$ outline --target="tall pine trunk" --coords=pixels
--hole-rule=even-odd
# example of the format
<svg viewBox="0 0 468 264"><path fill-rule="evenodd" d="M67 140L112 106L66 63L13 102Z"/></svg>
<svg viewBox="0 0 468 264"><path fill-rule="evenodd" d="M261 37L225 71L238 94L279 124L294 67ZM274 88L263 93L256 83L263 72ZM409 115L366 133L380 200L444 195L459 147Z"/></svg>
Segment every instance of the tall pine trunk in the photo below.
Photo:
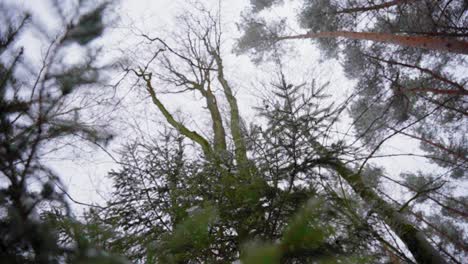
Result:
<svg viewBox="0 0 468 264"><path fill-rule="evenodd" d="M426 36L405 36L387 33L362 32L344 31L332 31L330 32L326 32L310 33L298 35L278 37L277 40L300 39L334 38L339 37L358 40L366 40L385 43L393 44L402 46L418 48L436 51L449 52L463 54L468 54L468 42L449 38L441 38Z"/></svg>
<svg viewBox="0 0 468 264"><path fill-rule="evenodd" d="M395 1L391 1L380 4L369 6L342 9L342 10L336 12L336 14L350 13L363 12L388 8L394 6L400 5L417 1L419 0L393 0Z"/></svg>

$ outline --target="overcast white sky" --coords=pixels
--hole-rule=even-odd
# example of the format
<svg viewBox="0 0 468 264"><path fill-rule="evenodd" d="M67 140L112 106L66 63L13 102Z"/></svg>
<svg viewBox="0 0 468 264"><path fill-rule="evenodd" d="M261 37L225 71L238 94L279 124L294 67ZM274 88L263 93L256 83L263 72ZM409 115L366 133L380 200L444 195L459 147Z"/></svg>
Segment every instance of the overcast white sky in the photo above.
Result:
<svg viewBox="0 0 468 264"><path fill-rule="evenodd" d="M120 54L121 50L127 50L141 40L137 35L135 29L140 30L153 36L160 34L166 34L178 25L174 23L174 17L188 7L188 1L180 0L122 0L116 9L120 18L115 27L109 29L108 33L102 41L107 44L105 50L111 54ZM111 188L110 182L106 179L107 171L119 168L106 153L97 148L90 148L87 152L74 151L70 153L60 153L50 161L54 169L61 174L63 181L68 187L70 195L78 201L89 203L103 203L103 197L107 197ZM239 22L239 14L248 4L249 0L223 0L221 4L221 16L226 29L224 37L226 41L224 59L228 78L236 89L241 110L247 122L254 121L254 112L252 108L260 101L254 96L263 89L258 85L258 81L271 76L272 67L266 66L254 66L246 56L237 57L230 53L234 39L237 35L235 23ZM330 62L320 63L317 50L307 41L300 43L293 43L299 46L286 62L286 71L298 78L297 83L305 79L311 79L311 75L320 74L321 81L330 81L330 88L329 93L334 96L332 100L341 101L352 86L353 82L345 79L339 66L336 62ZM154 120L161 119L154 107L137 92L133 90L134 94L128 96L119 111L121 124L114 124L113 128L118 127L117 138L109 147L108 151L117 157L116 151L120 149L120 145L135 135L128 124L135 123L140 124L149 135L157 125ZM379 164L383 164L391 176L396 176L400 173L409 170L414 171L418 168L432 168L420 159L411 157L379 159ZM179 110L186 116L191 116L195 120L201 120L196 116L204 113L195 109L201 105L192 96L180 100L170 99L169 107L172 111ZM408 140L399 138L386 143L384 150L391 153L404 153L419 152L415 143ZM15 3L29 7L33 12L43 17L51 8L46 0L19 0ZM294 6L289 6L274 15L293 17ZM219 2L206 0L206 6L215 10ZM124 85L119 88L118 94L123 95L130 89ZM25 46L28 50L44 50L44 46ZM50 27L57 26L54 20L47 19L43 21ZM206 125L202 122L190 124L196 129ZM115 76L114 81L119 77Z"/></svg>

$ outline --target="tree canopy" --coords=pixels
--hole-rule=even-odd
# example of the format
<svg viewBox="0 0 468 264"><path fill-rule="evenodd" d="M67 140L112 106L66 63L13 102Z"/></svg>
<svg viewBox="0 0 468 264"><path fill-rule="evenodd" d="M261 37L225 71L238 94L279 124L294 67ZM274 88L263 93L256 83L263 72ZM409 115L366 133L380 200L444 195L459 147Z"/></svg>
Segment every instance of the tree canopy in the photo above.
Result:
<svg viewBox="0 0 468 264"><path fill-rule="evenodd" d="M106 205L89 205L81 218L75 217L67 201L70 197L60 179L60 172L54 172L44 160L55 144L77 137L94 143L106 151L106 145L114 136L105 126L91 125L83 120L86 104L76 102L73 97L104 84L104 75L110 66L101 62L101 47L95 43L105 32L109 3L74 2L59 4L53 13L62 23L58 34L44 34L42 41L49 45L39 67L28 67L28 50L15 45L22 34L40 27L40 23L18 6L2 4L6 28L0 28L0 177L8 182L0 190L0 257L10 263L369 263L462 263L468 257L466 180L468 164L466 82L468 41L466 1L401 0L353 1L316 0L286 1L251 0L238 24L240 36L230 48L231 35L226 35L221 2L213 9L200 2L193 3L177 17L177 26L167 34L132 29L139 39L115 65L127 81L119 81L114 87L130 86L129 92L136 93L148 104L145 110L159 121L147 137L124 138L116 166L107 176L113 184ZM285 63L294 54L294 44L305 39L319 49L323 60L333 60L355 84L349 95L330 93L332 84L316 73L301 79L294 75L310 60L299 58L301 65ZM444 171L416 170L397 175L373 160L394 155L381 150L390 140L398 137L416 142L420 148L401 155L420 158ZM265 82L250 83L233 75L227 60L230 51L247 56L258 66L271 68ZM239 84L262 87L253 118L243 115ZM280 17L276 10L295 4L296 16ZM72 49L81 49L86 56L77 62L66 60ZM184 96L192 99L174 112L174 99ZM196 114L203 126L184 118Z"/></svg>
<svg viewBox="0 0 468 264"><path fill-rule="evenodd" d="M75 217L66 200L67 193L58 173L52 170L45 161L48 154L65 141L74 137L83 138L90 141L104 143L113 136L108 131L88 125L80 116L80 109L86 108L85 104L77 105L73 102L77 93L103 81L102 66L98 61L99 47L93 46L92 42L103 34L104 26L103 16L107 3L102 3L97 5L80 1L76 7L70 2L57 3L53 15L60 23L61 29L58 33L42 26L42 17L33 16L21 6L0 2L0 9L2 24L0 28L0 173L1 180L0 197L0 257L4 263L54 263L73 262L100 263L108 257L97 251L90 255L91 248L85 234L78 230L79 222ZM34 61L34 49L21 47L21 39L27 34L38 34L37 44L46 46L41 62ZM72 63L68 63L67 54L74 48L82 49L85 55L82 60ZM63 241L58 221L68 223L67 228L74 231L72 237L74 241ZM72 7L77 8L72 16L68 15ZM113 261L118 262L116 257Z"/></svg>

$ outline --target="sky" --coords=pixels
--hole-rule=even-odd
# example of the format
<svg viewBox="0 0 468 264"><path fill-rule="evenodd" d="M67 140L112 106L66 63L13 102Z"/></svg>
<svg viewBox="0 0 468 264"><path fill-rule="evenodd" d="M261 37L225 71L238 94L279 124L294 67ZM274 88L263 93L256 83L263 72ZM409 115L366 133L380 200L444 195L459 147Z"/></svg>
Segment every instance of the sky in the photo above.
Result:
<svg viewBox="0 0 468 264"><path fill-rule="evenodd" d="M125 81L115 89L116 97L122 99L113 113L113 124L109 124L117 136L104 150L91 144L58 152L49 157L48 163L59 173L70 195L74 200L85 203L95 203L104 205L106 199L111 197L112 183L106 176L110 170L120 168L113 159L118 159L122 144L141 136L134 133L137 127L145 133L144 137L150 137L160 126L161 116L138 87L132 87L131 79ZM163 36L170 37L172 31L178 27L175 17L189 7L188 1L178 0L122 0L113 10L119 19L113 22L100 42L104 47L105 56L109 59L120 56L124 57L141 44L141 32L152 36ZM236 92L241 112L247 123L255 121L255 114L253 107L262 102L257 95L265 92L259 83L268 81L274 70L270 65L253 65L247 56L237 56L232 53L233 44L239 33L236 29L236 23L239 23L241 13L248 5L248 0L229 1L225 0L221 1L221 16L225 30L224 55L226 74ZM321 61L319 51L308 41L295 43L295 49L285 62L286 73L299 83L303 80L309 80L314 77L318 77L320 82L330 82L328 93L332 95L331 101L340 102L352 89L354 82L345 78L339 64L335 61ZM189 122L195 120L203 120L202 104L199 98L189 95L185 97L164 97L171 112L180 112L182 116L188 120L191 127L201 131L208 124L201 122ZM395 157L378 160L378 164L383 165L391 176L396 177L400 172L425 168L430 169L435 168L420 159L412 157ZM46 15L51 9L50 2L45 0L16 0L16 4L24 6L40 17L46 27L52 29L58 26L57 21ZM389 153L420 153L415 142L400 137L386 143L382 152ZM36 40L34 35L28 35L22 42L39 60L45 46ZM271 15L293 17L295 6L288 6ZM206 0L206 7L217 11L218 1ZM343 116L343 120L338 130L346 130L349 125L349 118ZM109 78L111 83L115 83L122 77L122 73L117 72ZM78 214L84 207L71 202ZM139 50L143 54L132 54L143 59L150 54L144 54L145 50ZM79 58L79 52L70 55ZM393 193L398 197L402 193Z"/></svg>

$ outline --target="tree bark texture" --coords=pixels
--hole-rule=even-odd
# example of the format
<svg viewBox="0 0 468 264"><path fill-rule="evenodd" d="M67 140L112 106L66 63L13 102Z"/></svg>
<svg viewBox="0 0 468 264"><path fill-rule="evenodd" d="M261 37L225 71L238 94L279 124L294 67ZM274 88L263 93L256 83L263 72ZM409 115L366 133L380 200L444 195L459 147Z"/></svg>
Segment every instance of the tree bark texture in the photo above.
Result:
<svg viewBox="0 0 468 264"><path fill-rule="evenodd" d="M441 38L426 36L406 36L387 33L361 32L345 31L333 31L327 32L309 33L298 35L278 37L277 40L300 39L334 38L340 37L357 40L366 40L403 46L443 52L449 52L463 54L468 54L468 42L450 38Z"/></svg>

